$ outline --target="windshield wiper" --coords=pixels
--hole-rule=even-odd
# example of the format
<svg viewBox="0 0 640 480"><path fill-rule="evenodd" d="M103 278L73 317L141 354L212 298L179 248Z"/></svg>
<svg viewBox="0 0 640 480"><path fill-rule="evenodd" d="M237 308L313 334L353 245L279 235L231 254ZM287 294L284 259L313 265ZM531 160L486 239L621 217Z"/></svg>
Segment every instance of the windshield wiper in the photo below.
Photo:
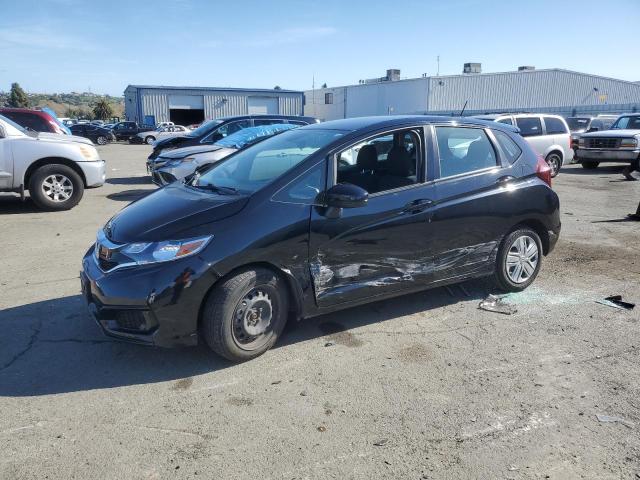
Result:
<svg viewBox="0 0 640 480"><path fill-rule="evenodd" d="M227 194L236 194L239 192L236 188L224 186L219 186L209 183L206 184L192 183L192 186L199 189L211 191L218 193Z"/></svg>

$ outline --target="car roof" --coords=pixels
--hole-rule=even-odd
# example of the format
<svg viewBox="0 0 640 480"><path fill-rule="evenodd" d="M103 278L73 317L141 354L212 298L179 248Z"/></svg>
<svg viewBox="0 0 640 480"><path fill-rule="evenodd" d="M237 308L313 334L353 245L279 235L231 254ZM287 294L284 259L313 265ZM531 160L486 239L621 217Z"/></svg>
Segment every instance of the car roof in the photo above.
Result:
<svg viewBox="0 0 640 480"><path fill-rule="evenodd" d="M380 128L402 126L409 124L449 124L453 126L462 125L491 126L489 127L514 132L520 131L516 127L471 117L463 117L416 115L400 115L396 116L380 116L360 117L328 121L323 123L309 125L302 128L326 129L350 131L372 128Z"/></svg>
<svg viewBox="0 0 640 480"><path fill-rule="evenodd" d="M44 118L48 120L48 119L52 118L46 111L25 108L0 107L0 112L11 113L24 113L36 115Z"/></svg>

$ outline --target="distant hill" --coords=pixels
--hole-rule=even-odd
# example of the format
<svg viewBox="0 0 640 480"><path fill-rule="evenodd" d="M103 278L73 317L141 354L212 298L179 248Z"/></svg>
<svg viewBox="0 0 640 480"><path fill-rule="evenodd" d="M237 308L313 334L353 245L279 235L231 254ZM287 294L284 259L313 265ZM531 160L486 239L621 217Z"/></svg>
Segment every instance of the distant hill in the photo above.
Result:
<svg viewBox="0 0 640 480"><path fill-rule="evenodd" d="M30 103L30 107L42 107L46 106L52 109L60 117L85 118L92 119L93 116L92 111L93 104L104 97L111 105L114 112L114 116L124 118L124 98L107 95L100 95L89 92L78 93L76 92L66 93L43 94L31 93L27 93ZM4 106L8 100L9 92L0 92L0 106Z"/></svg>

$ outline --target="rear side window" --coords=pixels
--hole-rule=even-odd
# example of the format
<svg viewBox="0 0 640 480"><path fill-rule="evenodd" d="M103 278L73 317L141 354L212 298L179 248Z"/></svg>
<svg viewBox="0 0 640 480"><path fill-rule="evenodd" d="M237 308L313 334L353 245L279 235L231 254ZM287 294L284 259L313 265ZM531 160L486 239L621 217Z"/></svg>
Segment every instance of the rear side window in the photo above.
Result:
<svg viewBox="0 0 640 480"><path fill-rule="evenodd" d="M495 151L484 130L476 128L454 127L436 127L440 166L440 177L442 178L471 172L497 166L497 161Z"/></svg>
<svg viewBox="0 0 640 480"><path fill-rule="evenodd" d="M520 129L523 137L537 136L542 135L542 127L540 118L534 117L523 117L521 118L517 118L517 125Z"/></svg>
<svg viewBox="0 0 640 480"><path fill-rule="evenodd" d="M511 125L513 124L511 118L504 118L499 120L496 122L501 123Z"/></svg>
<svg viewBox="0 0 640 480"><path fill-rule="evenodd" d="M568 133L567 129L563 121L557 118L551 117L544 117L546 129L547 134L564 134Z"/></svg>
<svg viewBox="0 0 640 480"><path fill-rule="evenodd" d="M508 161L512 164L518 159L522 152L520 148L509 136L509 135L501 131L493 130L493 133L496 139Z"/></svg>

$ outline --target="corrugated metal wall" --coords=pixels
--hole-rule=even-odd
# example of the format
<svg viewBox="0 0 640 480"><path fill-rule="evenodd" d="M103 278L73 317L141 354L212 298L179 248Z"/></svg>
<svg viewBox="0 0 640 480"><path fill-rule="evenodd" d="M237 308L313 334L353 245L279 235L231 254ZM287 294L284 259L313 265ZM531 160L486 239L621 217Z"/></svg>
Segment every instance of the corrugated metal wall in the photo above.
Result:
<svg viewBox="0 0 640 480"><path fill-rule="evenodd" d="M247 98L251 96L278 97L279 115L303 115L303 94L295 92L246 91L195 89L139 88L130 85L125 91L126 113L127 119L142 122L146 116L154 115L156 122L169 121L169 98L174 95L187 96L192 95L204 97L204 109L205 119L211 119L226 116L244 115L248 114L248 103Z"/></svg>
<svg viewBox="0 0 640 480"><path fill-rule="evenodd" d="M408 80L305 91L305 113L327 120L369 115L406 114L459 114L468 99L465 115L495 112L514 112L523 111L557 113L565 115L611 112L619 113L640 110L640 84L563 70L536 70L530 71L475 75L463 75L430 77ZM334 105L323 105L325 92L334 92ZM335 106L337 97L344 99L344 105Z"/></svg>

